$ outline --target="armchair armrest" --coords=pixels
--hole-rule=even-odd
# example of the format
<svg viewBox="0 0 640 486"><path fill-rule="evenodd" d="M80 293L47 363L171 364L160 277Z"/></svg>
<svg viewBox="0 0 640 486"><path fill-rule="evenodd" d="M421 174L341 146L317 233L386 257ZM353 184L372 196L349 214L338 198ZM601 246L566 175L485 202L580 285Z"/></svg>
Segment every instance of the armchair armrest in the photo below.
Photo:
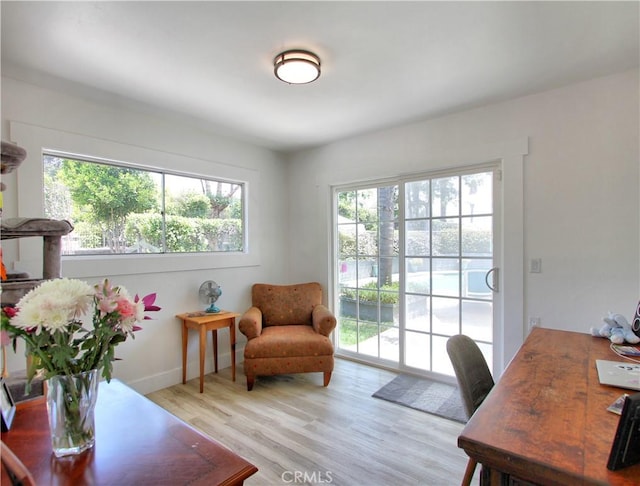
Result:
<svg viewBox="0 0 640 486"><path fill-rule="evenodd" d="M335 327L337 322L335 317L329 309L325 306L320 304L314 307L312 313L312 324L315 331L323 335L328 337Z"/></svg>
<svg viewBox="0 0 640 486"><path fill-rule="evenodd" d="M256 307L250 307L241 317L238 326L239 330L250 340L257 337L261 334L262 326L262 313L260 309Z"/></svg>

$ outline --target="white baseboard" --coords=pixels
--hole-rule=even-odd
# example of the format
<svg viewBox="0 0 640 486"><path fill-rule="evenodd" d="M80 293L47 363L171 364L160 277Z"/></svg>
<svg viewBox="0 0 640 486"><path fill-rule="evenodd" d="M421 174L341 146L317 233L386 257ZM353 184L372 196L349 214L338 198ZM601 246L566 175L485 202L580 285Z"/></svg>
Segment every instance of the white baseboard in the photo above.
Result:
<svg viewBox="0 0 640 486"><path fill-rule="evenodd" d="M145 395L161 389L182 383L182 367L180 366L160 373L143 377L126 383L129 386L141 394ZM187 362L187 381L199 377L199 360L196 355L195 359L189 359ZM225 353L218 354L218 365L219 371L225 368L231 367L230 350ZM205 374L214 372L213 358L208 354L205 361ZM240 350L236 349L236 366L243 361L243 349ZM236 372L236 381L241 377Z"/></svg>

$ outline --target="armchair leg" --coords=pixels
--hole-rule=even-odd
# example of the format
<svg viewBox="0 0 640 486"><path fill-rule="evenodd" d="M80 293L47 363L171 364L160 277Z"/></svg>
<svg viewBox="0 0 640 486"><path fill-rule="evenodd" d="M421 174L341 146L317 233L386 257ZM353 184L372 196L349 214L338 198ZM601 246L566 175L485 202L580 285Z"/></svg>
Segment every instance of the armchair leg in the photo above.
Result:
<svg viewBox="0 0 640 486"><path fill-rule="evenodd" d="M251 391L255 382L255 376L248 376L248 374L246 378L247 386L247 390L250 391Z"/></svg>
<svg viewBox="0 0 640 486"><path fill-rule="evenodd" d="M324 372L324 386L327 387L330 381L332 374L332 372L330 371L328 372Z"/></svg>

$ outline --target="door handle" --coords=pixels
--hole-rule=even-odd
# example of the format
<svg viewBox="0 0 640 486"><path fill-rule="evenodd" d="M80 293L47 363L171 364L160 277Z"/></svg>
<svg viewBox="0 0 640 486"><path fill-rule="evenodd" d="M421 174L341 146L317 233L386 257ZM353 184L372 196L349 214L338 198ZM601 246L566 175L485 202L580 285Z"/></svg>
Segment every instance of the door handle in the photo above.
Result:
<svg viewBox="0 0 640 486"><path fill-rule="evenodd" d="M485 275L485 282L488 288L496 294L499 290L499 267L492 267ZM489 283L489 278L492 274L492 284Z"/></svg>

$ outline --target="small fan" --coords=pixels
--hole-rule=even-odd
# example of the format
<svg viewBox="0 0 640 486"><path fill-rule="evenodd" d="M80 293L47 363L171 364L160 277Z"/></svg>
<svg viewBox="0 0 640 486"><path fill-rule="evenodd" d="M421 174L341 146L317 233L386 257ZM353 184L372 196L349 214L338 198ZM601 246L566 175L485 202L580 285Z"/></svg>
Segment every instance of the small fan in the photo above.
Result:
<svg viewBox="0 0 640 486"><path fill-rule="evenodd" d="M202 283L199 289L199 299L202 304L208 305L204 312L211 313L217 313L221 310L214 304L222 294L222 289L215 281L209 280Z"/></svg>

